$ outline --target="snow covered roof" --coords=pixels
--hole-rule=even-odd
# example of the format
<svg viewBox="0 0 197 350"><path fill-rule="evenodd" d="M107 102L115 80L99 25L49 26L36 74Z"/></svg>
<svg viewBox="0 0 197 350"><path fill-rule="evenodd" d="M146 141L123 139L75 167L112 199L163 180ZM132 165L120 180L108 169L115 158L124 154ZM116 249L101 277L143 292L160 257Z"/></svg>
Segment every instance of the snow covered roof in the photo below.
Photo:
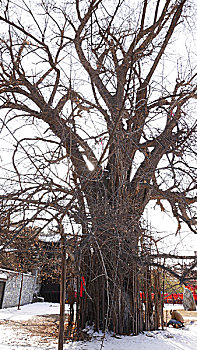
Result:
<svg viewBox="0 0 197 350"><path fill-rule="evenodd" d="M7 280L8 277L7 276L5 273L0 273L0 280L3 280L1 279L6 280Z"/></svg>

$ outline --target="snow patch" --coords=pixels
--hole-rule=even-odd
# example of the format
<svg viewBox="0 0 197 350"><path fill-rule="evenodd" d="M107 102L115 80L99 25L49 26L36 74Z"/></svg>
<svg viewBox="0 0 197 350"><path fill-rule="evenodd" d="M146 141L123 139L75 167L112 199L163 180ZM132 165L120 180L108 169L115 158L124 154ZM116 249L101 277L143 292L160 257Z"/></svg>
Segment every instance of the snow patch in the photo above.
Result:
<svg viewBox="0 0 197 350"><path fill-rule="evenodd" d="M132 349L139 350L192 350L196 349L197 337L197 324L196 321L194 323L181 329L168 328L164 330L145 332L137 336L121 336L117 337L107 333L103 344L103 350L130 350ZM0 324L0 350L57 350L57 339L44 338L25 333L22 329L13 330L10 324L5 322L5 324ZM59 304L47 303L38 303L21 306L21 309L14 308L4 309L0 310L0 320L27 320L40 315L55 314L59 314ZM69 342L64 344L64 350L100 350L103 336L103 333L93 333L91 328L88 328L87 331L92 337L91 341ZM66 304L66 312L70 309ZM172 309L172 305L168 305L167 308Z"/></svg>

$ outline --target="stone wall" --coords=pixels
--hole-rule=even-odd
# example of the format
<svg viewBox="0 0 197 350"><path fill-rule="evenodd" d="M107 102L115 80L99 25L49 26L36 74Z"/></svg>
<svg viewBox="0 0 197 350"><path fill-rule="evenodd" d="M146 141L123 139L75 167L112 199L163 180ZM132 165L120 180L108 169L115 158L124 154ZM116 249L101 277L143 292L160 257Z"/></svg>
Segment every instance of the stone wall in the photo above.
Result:
<svg viewBox="0 0 197 350"><path fill-rule="evenodd" d="M21 281L22 283L21 305L27 304L32 302L33 296L33 295L37 289L37 278L36 276L29 273L30 274L23 274L23 283L22 280L22 273L6 270L1 270L0 268L0 274L3 274L2 273L7 276L7 279L5 279L5 287L3 299L2 308L6 308L10 307L17 306L19 302L20 291L21 287Z"/></svg>

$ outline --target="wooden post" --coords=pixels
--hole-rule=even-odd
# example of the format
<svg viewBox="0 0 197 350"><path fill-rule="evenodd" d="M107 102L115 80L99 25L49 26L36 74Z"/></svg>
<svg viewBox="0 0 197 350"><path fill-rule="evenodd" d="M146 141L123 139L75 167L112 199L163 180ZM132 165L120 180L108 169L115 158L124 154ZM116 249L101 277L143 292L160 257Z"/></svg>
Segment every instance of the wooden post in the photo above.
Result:
<svg viewBox="0 0 197 350"><path fill-rule="evenodd" d="M164 295L165 291L164 278L165 274L164 276L164 271L163 274L163 286L162 295L162 299L161 314L161 322L162 330L164 330L164 312L163 314L164 310L163 312L164 304Z"/></svg>
<svg viewBox="0 0 197 350"><path fill-rule="evenodd" d="M78 331L80 324L79 318L80 316L80 300L79 293L80 283L79 276L77 276L77 294L76 309L76 326Z"/></svg>
<svg viewBox="0 0 197 350"><path fill-rule="evenodd" d="M60 316L59 327L58 346L58 350L63 350L64 338L64 331L65 311L65 306L66 286L66 248L64 236L63 232L61 232L61 272L60 291Z"/></svg>
<svg viewBox="0 0 197 350"><path fill-rule="evenodd" d="M145 285L144 289L145 305L145 329L146 331L149 330L148 314L148 290L147 283L148 285L147 277L148 279L147 274L148 276L147 271L148 268L146 268L145 273Z"/></svg>
<svg viewBox="0 0 197 350"><path fill-rule="evenodd" d="M23 283L23 274L22 272L21 281L20 292L19 296L18 309L19 311L20 309L21 299L22 295Z"/></svg>

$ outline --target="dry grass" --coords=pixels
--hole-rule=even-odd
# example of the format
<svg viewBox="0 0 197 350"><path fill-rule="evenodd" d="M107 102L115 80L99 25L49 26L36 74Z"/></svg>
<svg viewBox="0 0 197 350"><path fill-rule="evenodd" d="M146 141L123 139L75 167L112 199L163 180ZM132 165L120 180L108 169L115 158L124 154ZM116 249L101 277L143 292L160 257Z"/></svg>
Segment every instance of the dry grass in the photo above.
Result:
<svg viewBox="0 0 197 350"><path fill-rule="evenodd" d="M18 330L20 329L23 332L32 336L38 336L42 338L47 341L47 339L58 339L59 323L59 315L44 315L42 316L36 316L29 320L25 321L4 320L0 320L0 324L2 324L13 329ZM65 340L84 340L84 339L88 340L90 337L86 333L81 331L77 331L75 324L70 326L68 321L69 321L68 315L66 315L65 324L65 331L64 336Z"/></svg>

